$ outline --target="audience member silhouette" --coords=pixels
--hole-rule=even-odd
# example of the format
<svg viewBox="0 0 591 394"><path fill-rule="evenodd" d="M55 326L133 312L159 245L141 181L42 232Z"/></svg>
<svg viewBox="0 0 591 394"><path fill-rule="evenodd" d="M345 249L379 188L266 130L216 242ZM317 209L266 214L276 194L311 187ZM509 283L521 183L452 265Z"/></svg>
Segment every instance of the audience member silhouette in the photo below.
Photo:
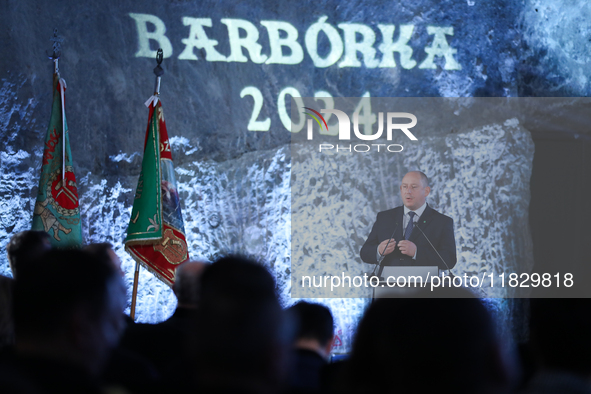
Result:
<svg viewBox="0 0 591 394"><path fill-rule="evenodd" d="M121 266L121 261L119 257L115 252L111 243L107 242L97 243L89 244L82 249L93 254L98 258L107 262L113 265L114 269L122 276L125 276Z"/></svg>
<svg viewBox="0 0 591 394"><path fill-rule="evenodd" d="M470 296L467 290L449 287L428 295L440 298L411 298L379 299L370 306L360 323L348 367L348 376L351 392L358 393L463 393L470 394L507 392L509 385L509 373L502 354L491 317L481 301Z"/></svg>
<svg viewBox="0 0 591 394"><path fill-rule="evenodd" d="M121 278L111 265L106 264L89 253L78 250L52 250L37 258L27 261L28 268L19 272L14 291L15 346L12 352L3 355L0 365L0 392L51 393L77 392L94 393L100 390L97 379L111 350L118 343L123 327L123 310L125 303L125 291Z"/></svg>
<svg viewBox="0 0 591 394"><path fill-rule="evenodd" d="M530 322L530 335L531 349L538 366L538 370L526 387L524 392L530 394L538 393L591 394L591 299L533 299L529 302L531 307Z"/></svg>
<svg viewBox="0 0 591 394"><path fill-rule="evenodd" d="M289 381L289 391L294 392L318 392L320 388L320 380L321 370L327 365L333 343L334 335L333 318L329 309L322 305L301 301L286 310L297 327L296 336L291 354Z"/></svg>
<svg viewBox="0 0 591 394"><path fill-rule="evenodd" d="M12 314L12 299L14 280L4 276L0 276L0 349L12 344L14 340L14 330Z"/></svg>
<svg viewBox="0 0 591 394"><path fill-rule="evenodd" d="M129 393L138 393L155 392L159 387L161 381L161 377L156 368L151 362L135 352L120 345L112 351L101 376L102 381L106 387L112 390L124 390ZM113 249L112 243L107 242L101 243L89 244L83 248L84 251L90 253L104 263L110 266L122 277L124 276L121 266L121 261ZM136 326L131 318L127 314L122 314L122 317L125 322L125 332ZM159 343L154 341L154 338L149 338L147 341L142 343L143 348L151 349L151 346L146 346L146 343Z"/></svg>
<svg viewBox="0 0 591 394"><path fill-rule="evenodd" d="M27 261L33 260L51 249L51 243L49 235L45 232L28 230L17 233L12 237L6 247L7 255L12 274L15 279L17 278L17 273L22 269L27 268Z"/></svg>
<svg viewBox="0 0 591 394"><path fill-rule="evenodd" d="M128 329L119 349L113 352L124 329L125 292L120 261L109 243L90 245L82 250L51 250L47 233L29 231L17 234L6 248L16 280L0 277L0 392L36 394L72 392L98 393L105 387L119 386L129 393L158 392L244 393L269 394L282 392L397 393L420 393L445 392L481 394L510 392L512 375L491 317L483 303L465 289L443 288L406 298L378 299L371 304L360 323L350 359L333 370L329 384L323 386L334 336L333 318L329 309L319 304L298 302L284 313L279 305L274 278L261 264L240 256L225 257L211 264L188 262L178 267L173 289L178 301L176 311L167 321L157 324L135 324ZM591 340L586 339L591 329L591 299L532 299L531 304L531 350L540 366L523 393L591 393Z"/></svg>
<svg viewBox="0 0 591 394"><path fill-rule="evenodd" d="M200 277L207 264L195 261L182 263L176 270L173 290L177 298L177 307L173 315L166 321L156 324L135 324L126 331L121 346L143 357L156 368L164 386L169 391L186 391L188 387L192 386L188 345L193 342L197 321L197 311Z"/></svg>
<svg viewBox="0 0 591 394"><path fill-rule="evenodd" d="M279 391L286 372L286 359L291 336L284 322L284 316L275 293L275 283L273 277L262 265L241 257L232 256L218 260L206 268L202 276L199 303L195 356L195 366L198 388L201 392L238 393L275 393Z"/></svg>

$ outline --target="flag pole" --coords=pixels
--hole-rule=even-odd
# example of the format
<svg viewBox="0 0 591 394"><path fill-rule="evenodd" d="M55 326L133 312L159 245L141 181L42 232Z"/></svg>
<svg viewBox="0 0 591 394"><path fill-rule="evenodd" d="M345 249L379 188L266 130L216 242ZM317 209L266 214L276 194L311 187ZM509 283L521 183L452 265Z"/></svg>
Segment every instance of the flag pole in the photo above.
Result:
<svg viewBox="0 0 591 394"><path fill-rule="evenodd" d="M130 316L132 320L135 320L135 314L136 302L138 285L140 266L139 262L136 261L136 266L135 270L133 287L132 298L131 308L130 312Z"/></svg>
<svg viewBox="0 0 591 394"><path fill-rule="evenodd" d="M58 35L58 29L54 27L53 36L50 40L53 41L53 53L49 57L54 63L54 73L57 77L60 88L61 107L62 117L62 166L61 170L62 179L61 184L65 185L66 159L66 142L65 137L67 130L66 131L65 108L65 101L64 97L65 81L61 79L59 71L59 59L61 55L61 43L63 42L63 38Z"/></svg>
<svg viewBox="0 0 591 394"><path fill-rule="evenodd" d="M156 78L153 97L158 98L160 93L160 86L161 76L163 75L164 71L161 66L163 59L163 49L159 48L156 55L157 67L153 69L156 76ZM140 263L136 261L136 266L134 276L134 281L132 295L132 300L130 312L130 317L135 321L135 312L137 293L139 277ZM152 105L156 106L156 102Z"/></svg>
<svg viewBox="0 0 591 394"><path fill-rule="evenodd" d="M161 77L164 73L164 71L161 66L161 64L163 60L163 49L159 48L156 55L157 66L153 70L156 77L154 92L154 95L158 97L160 93L160 85Z"/></svg>
<svg viewBox="0 0 591 394"><path fill-rule="evenodd" d="M53 36L49 40L53 42L52 49L52 55L47 54L50 60L54 61L54 73L59 75L59 70L58 61L61 55L61 42L63 42L63 38L58 35L58 29L54 27Z"/></svg>

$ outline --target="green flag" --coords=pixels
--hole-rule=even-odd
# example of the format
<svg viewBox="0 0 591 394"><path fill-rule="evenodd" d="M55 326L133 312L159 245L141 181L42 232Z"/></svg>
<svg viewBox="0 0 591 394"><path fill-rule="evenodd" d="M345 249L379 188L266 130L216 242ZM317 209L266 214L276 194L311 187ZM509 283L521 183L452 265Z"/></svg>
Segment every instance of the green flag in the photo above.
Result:
<svg viewBox="0 0 591 394"><path fill-rule="evenodd" d="M66 83L56 72L53 79L53 100L51 117L45 141L42 166L37 198L34 210L32 230L44 231L49 234L53 246L59 248L74 248L82 246L82 237L77 186L72 164L72 160L64 108Z"/></svg>
<svg viewBox="0 0 591 394"><path fill-rule="evenodd" d="M188 249L186 241L180 201L172 159L172 155L161 103L157 96L152 96L147 103L149 107L149 118L144 147L144 154L141 171L135 196L125 244L127 250L133 258L170 286L175 282L175 272L178 265L189 259Z"/></svg>

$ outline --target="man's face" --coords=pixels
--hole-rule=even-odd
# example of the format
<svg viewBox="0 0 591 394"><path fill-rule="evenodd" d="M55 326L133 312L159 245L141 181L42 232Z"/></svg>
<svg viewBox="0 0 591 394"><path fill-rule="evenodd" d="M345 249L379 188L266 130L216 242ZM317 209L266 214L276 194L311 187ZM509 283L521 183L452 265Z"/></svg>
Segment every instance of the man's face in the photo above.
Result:
<svg viewBox="0 0 591 394"><path fill-rule="evenodd" d="M415 210L421 207L425 203L426 199L430 192L430 188L423 183L420 174L415 172L409 172L404 177L400 186L401 195L404 205L411 210Z"/></svg>

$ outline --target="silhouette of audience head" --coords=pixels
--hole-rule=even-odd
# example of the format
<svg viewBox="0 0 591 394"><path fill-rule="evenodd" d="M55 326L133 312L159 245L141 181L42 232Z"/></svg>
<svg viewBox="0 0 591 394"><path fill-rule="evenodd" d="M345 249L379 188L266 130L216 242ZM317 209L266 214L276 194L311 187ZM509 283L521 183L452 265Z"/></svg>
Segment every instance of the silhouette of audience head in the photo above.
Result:
<svg viewBox="0 0 591 394"><path fill-rule="evenodd" d="M28 261L32 260L51 249L51 244L49 235L46 232L29 230L20 232L12 237L6 247L7 255L10 267L14 278L17 278L17 274L21 269L25 269Z"/></svg>
<svg viewBox="0 0 591 394"><path fill-rule="evenodd" d="M178 307L195 309L198 305L200 281L201 276L207 264L203 262L195 261L189 261L180 265L175 272L175 281L173 285L173 289L178 301Z"/></svg>
<svg viewBox="0 0 591 394"><path fill-rule="evenodd" d="M441 289L422 298L400 298L378 299L369 307L360 323L350 359L349 374L352 392L431 393L435 392L474 393L503 392L508 384L508 372L502 356L492 319L481 301L470 296L468 291L458 288ZM440 298L425 298L434 295Z"/></svg>
<svg viewBox="0 0 591 394"><path fill-rule="evenodd" d="M530 322L530 338L534 357L544 369L549 370L573 373L587 379L591 376L591 299L531 299L530 304L531 309Z"/></svg>
<svg viewBox="0 0 591 394"><path fill-rule="evenodd" d="M293 319L297 326L296 336L294 346L297 348L306 349L315 351L325 358L328 357L332 349L334 334L334 324L333 317L329 309L325 306L318 304L300 301L289 308L287 311Z"/></svg>
<svg viewBox="0 0 591 394"><path fill-rule="evenodd" d="M285 362L290 338L286 336L286 331L283 326L283 314L275 292L275 281L269 272L260 264L239 256L229 256L221 259L206 267L201 278L196 354L198 358L196 367L198 384L204 390L219 390L261 392L275 392L278 388L286 370Z"/></svg>
<svg viewBox="0 0 591 394"><path fill-rule="evenodd" d="M117 272L122 276L125 276L121 266L121 260L115 252L112 244L108 242L102 243L96 243L90 244L84 247L83 250L90 253L95 255L98 258L112 265Z"/></svg>
<svg viewBox="0 0 591 394"><path fill-rule="evenodd" d="M18 354L25 357L42 357L59 360L72 364L77 364L91 374L95 375L99 373L112 348L117 344L124 327L123 314L125 303L125 290L121 277L112 265L87 252L79 250L51 250L42 256L30 261L28 269L21 272L15 286L14 297L14 315L16 339L15 348Z"/></svg>

